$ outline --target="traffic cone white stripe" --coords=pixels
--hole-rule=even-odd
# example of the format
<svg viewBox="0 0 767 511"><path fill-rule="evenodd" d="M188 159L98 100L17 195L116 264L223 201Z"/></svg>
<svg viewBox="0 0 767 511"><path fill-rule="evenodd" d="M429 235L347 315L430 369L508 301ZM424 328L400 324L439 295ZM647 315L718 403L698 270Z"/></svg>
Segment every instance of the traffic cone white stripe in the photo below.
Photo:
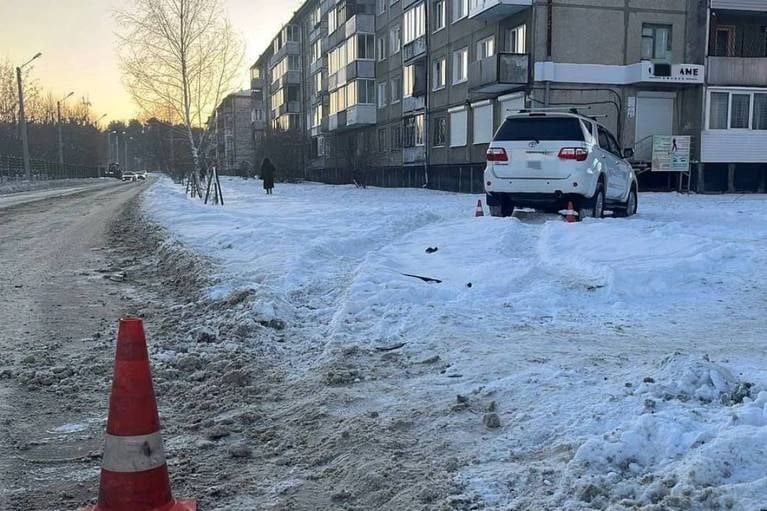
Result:
<svg viewBox="0 0 767 511"><path fill-rule="evenodd" d="M166 462L161 434L159 431L150 435L132 436L118 436L106 434L104 452L102 460L102 468L111 472L124 473L142 472L162 467Z"/></svg>

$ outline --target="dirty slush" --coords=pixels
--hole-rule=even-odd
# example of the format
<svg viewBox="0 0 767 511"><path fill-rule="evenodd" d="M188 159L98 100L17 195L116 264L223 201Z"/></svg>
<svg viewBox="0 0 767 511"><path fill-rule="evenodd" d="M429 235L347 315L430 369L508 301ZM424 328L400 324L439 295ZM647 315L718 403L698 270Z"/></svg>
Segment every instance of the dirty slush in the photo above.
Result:
<svg viewBox="0 0 767 511"><path fill-rule="evenodd" d="M169 469L175 494L197 497L201 509L272 510L333 509L480 509L480 504L465 496L452 475L468 460L459 460L437 439L424 439L415 434L415 421L429 420L428 416L387 415L385 419L374 411L355 409L348 387L361 379L382 381L429 372L439 360L414 362L395 352L381 352L353 346L338 352L333 360L299 378L288 379L285 369L291 349L290 327L278 319L260 322L250 315L251 294L246 290L219 302L204 297L211 263L168 240L165 232L142 216L139 198L134 198L109 229L108 266L82 272L106 293L116 294L124 305L122 312L144 317ZM85 349L67 350L67 338L38 339L25 356L11 353L0 354L2 388L14 386L21 410L44 410L50 428L40 432L39 421L4 414L0 426L0 447L6 454L1 466L5 488L0 493L0 509L71 510L96 501L100 459L113 362L117 318L104 318L90 337L78 341ZM456 407L478 407L479 422L492 405L472 404L460 396ZM497 417L488 413L484 419L492 427ZM345 408L344 415L328 412Z"/></svg>

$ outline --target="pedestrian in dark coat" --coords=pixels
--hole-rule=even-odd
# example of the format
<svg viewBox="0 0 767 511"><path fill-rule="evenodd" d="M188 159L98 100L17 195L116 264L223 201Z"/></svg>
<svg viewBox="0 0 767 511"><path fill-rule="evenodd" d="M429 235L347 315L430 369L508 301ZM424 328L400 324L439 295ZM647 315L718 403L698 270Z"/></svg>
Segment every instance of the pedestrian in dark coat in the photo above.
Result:
<svg viewBox="0 0 767 511"><path fill-rule="evenodd" d="M264 158L261 168L261 178L263 181L263 186L267 194L271 195L274 187L274 182L276 170L274 166L268 158Z"/></svg>

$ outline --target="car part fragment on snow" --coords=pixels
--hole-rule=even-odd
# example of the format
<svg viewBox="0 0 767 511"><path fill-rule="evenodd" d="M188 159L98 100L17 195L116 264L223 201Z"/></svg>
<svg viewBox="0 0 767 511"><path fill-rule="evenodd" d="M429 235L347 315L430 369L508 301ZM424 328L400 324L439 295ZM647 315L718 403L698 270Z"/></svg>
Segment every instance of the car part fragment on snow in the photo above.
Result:
<svg viewBox="0 0 767 511"><path fill-rule="evenodd" d="M438 251L440 249L437 247L429 247L424 251L428 254L432 254Z"/></svg>
<svg viewBox="0 0 767 511"><path fill-rule="evenodd" d="M417 275L402 273L403 276L405 276L414 278L419 279L427 283L442 283L442 281L437 279Z"/></svg>
<svg viewBox="0 0 767 511"><path fill-rule="evenodd" d="M394 351L399 349L405 346L407 344L405 342L390 346L385 346L375 347L376 351L383 352Z"/></svg>

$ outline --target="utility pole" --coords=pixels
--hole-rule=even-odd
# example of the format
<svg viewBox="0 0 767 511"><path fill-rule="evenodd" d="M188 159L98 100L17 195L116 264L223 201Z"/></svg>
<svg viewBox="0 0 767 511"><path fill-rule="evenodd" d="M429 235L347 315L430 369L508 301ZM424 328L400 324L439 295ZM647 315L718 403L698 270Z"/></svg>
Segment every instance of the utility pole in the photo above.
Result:
<svg viewBox="0 0 767 511"><path fill-rule="evenodd" d="M21 72L23 68L42 55L43 54L38 52L33 58L16 68L19 102L20 123L22 140L25 175L27 180L31 180L31 163L29 150L28 133L24 105L22 78Z"/></svg>
<svg viewBox="0 0 767 511"><path fill-rule="evenodd" d="M58 152L60 172L61 172L63 178L64 166L64 153L62 131L61 106L63 102L74 94L74 92L70 92L67 96L57 102L58 126Z"/></svg>
<svg viewBox="0 0 767 511"><path fill-rule="evenodd" d="M124 153L125 171L128 171L128 139L127 132L123 132L124 138Z"/></svg>

